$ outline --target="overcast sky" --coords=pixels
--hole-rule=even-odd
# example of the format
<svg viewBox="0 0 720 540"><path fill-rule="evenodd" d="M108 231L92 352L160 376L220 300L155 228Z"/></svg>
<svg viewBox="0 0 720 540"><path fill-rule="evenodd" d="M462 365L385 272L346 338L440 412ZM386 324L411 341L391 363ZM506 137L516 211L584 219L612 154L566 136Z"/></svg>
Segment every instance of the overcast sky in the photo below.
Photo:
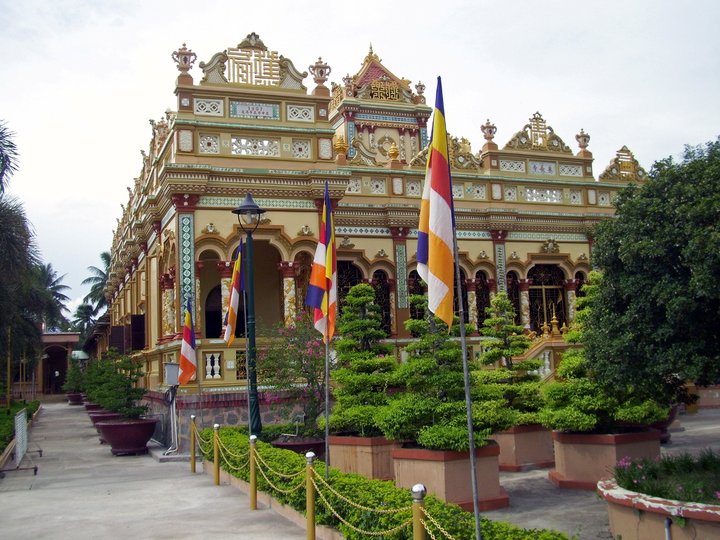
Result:
<svg viewBox="0 0 720 540"><path fill-rule="evenodd" d="M51 262L72 289L73 309L88 290L80 285L90 265L100 266L99 252L110 249L113 228L141 166L140 149L146 149L152 132L148 120L161 118L167 108L175 109L174 85L178 72L170 55L184 42L198 55L193 77L200 80L199 62L228 47L234 47L250 32L258 33L268 48L290 58L302 72L320 56L333 68L329 80L340 83L345 73L356 74L371 44L385 66L399 76L427 84L428 105L433 103L437 75L442 75L448 128L453 135L468 137L476 153L484 141L479 127L489 118L497 127L496 143L503 146L538 110L564 141L577 152L575 134L582 128L591 135L590 148L595 158L595 175L599 175L621 146L627 145L646 170L658 159L681 154L684 144L701 144L720 135L720 110L717 99L720 80L720 3L715 0L556 1L552 0L364 2L128 0L0 0L0 116L14 133L20 156L20 169L11 179L9 193L23 200L45 262Z"/></svg>

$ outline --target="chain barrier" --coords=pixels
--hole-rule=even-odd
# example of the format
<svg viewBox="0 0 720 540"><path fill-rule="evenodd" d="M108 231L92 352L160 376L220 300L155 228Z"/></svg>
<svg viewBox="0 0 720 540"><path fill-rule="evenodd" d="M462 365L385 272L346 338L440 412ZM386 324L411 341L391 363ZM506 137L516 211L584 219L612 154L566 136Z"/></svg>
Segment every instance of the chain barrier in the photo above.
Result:
<svg viewBox="0 0 720 540"><path fill-rule="evenodd" d="M424 520L420 519L420 522L425 530L428 534L430 536L431 540L437 540L435 536L428 526L426 522Z"/></svg>
<svg viewBox="0 0 720 540"><path fill-rule="evenodd" d="M249 466L250 460L249 455L243 465L239 466L235 466L230 463L226 456L224 452L224 447L226 451L228 449L221 444L219 446L220 456L223 461L228 468L235 471L239 471ZM231 456L235 457L232 453Z"/></svg>
<svg viewBox="0 0 720 540"><path fill-rule="evenodd" d="M341 522L356 532L369 536L378 537L395 533L412 524L412 517L408 518L406 521L391 529L376 532L363 530L355 526L338 514L320 490L315 480L312 476L311 480L316 492L329 511ZM319 477L316 473L314 476Z"/></svg>
<svg viewBox="0 0 720 540"><path fill-rule="evenodd" d="M455 540L440 524L437 520L430 515L427 510L424 506L420 507L421 511L428 519L443 535L443 536L449 540ZM435 537L432 533L426 522L422 520L420 520L428 534L435 540Z"/></svg>
<svg viewBox="0 0 720 540"><path fill-rule="evenodd" d="M285 474L275 470L264 460L258 451L256 451L255 454L258 462L263 464L267 468L269 472L279 477L287 479L292 479L304 474L305 470L304 468L296 473L290 474Z"/></svg>
<svg viewBox="0 0 720 540"><path fill-rule="evenodd" d="M300 482L296 486L286 490L278 487L270 480L258 461L256 461L257 468L266 481L270 486L270 487L279 492L285 494L289 494L297 491L300 487L304 486L305 482L304 481ZM256 451L255 456L259 455ZM296 478L301 475L295 475ZM301 473L305 473L304 469Z"/></svg>
<svg viewBox="0 0 720 540"><path fill-rule="evenodd" d="M247 459L249 463L249 449L241 455L240 454L236 454L233 452L223 443L222 438L219 438L219 444L222 450L223 449L229 455L237 459L239 459L243 460L247 458Z"/></svg>
<svg viewBox="0 0 720 540"><path fill-rule="evenodd" d="M197 440L200 445L204 444L208 444L212 441L209 437L207 440L202 437L199 430L198 431L197 425L193 425L195 433L195 436Z"/></svg>
<svg viewBox="0 0 720 540"><path fill-rule="evenodd" d="M364 511L382 514L393 514L412 510L412 506L402 507L403 508L381 509L373 509L359 504L352 501L338 492L313 469L314 476L332 493L342 501L356 508Z"/></svg>

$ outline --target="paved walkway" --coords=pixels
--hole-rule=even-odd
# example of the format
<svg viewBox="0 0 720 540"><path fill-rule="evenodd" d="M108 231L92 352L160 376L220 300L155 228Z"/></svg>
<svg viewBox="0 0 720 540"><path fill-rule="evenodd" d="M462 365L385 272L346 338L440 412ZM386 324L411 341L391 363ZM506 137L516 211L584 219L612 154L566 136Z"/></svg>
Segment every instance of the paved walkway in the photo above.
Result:
<svg viewBox="0 0 720 540"><path fill-rule="evenodd" d="M188 462L158 462L150 456L113 457L107 446L98 444L97 435L84 409L59 403L48 403L30 433L29 449L42 447L43 457L29 454L39 469L37 477L30 471L9 472L0 482L0 536L3 540L40 539L165 539L226 538L287 540L306 538L305 531L271 510L250 511L247 496L230 486L213 486L211 476L201 474L191 475ZM491 519L510 521L524 527L551 528L580 536L581 540L610 539L605 503L593 493L555 488L547 478L547 470L518 473L501 473L501 481L510 495L510 508L483 513ZM671 443L663 447L663 452L674 452L712 447L720 452L720 410L705 410L696 415L680 416L683 431L673 433Z"/></svg>

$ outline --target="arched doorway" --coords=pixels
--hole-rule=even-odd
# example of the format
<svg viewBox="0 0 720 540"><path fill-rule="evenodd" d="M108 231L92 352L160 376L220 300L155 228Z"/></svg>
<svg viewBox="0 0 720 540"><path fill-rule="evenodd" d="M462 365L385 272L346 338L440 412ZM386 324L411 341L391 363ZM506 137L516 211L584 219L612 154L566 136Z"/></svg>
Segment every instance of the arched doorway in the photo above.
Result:
<svg viewBox="0 0 720 540"><path fill-rule="evenodd" d="M468 301L467 280L465 271L461 268L460 271L460 280L462 301L463 313L463 318L465 323L469 323L469 308ZM457 278L454 272L453 295L453 303L454 315L459 315L459 305L457 294Z"/></svg>
<svg viewBox="0 0 720 540"><path fill-rule="evenodd" d="M483 271L478 271L475 276L476 298L476 305L478 317L478 328L482 327L482 323L487 317L486 309L490 306L490 288L487 274Z"/></svg>
<svg viewBox="0 0 720 540"><path fill-rule="evenodd" d="M519 279L518 275L515 271L511 271L506 274L507 291L508 297L512 303L515 314L514 324L521 324L520 297Z"/></svg>
<svg viewBox="0 0 720 540"><path fill-rule="evenodd" d="M294 259L296 292L297 303L296 307L299 313L303 310L308 312L312 312L313 308L305 304L310 276L312 269L313 257L309 252L302 251L297 253Z"/></svg>
<svg viewBox="0 0 720 540"><path fill-rule="evenodd" d="M426 288L421 278L416 270L412 270L409 274L408 281L408 296L415 295L426 295ZM414 305L410 303L410 318L417 320L423 319L425 317L425 313L420 310Z"/></svg>
<svg viewBox="0 0 720 540"><path fill-rule="evenodd" d="M227 307L222 305L221 285L216 285L208 294L205 300L205 309L204 313L205 329L205 336L208 338L219 338L223 337L224 318ZM241 295L238 311L235 333L235 337L245 337L245 320L244 303Z"/></svg>
<svg viewBox="0 0 720 540"><path fill-rule="evenodd" d="M65 381L68 363L68 352L65 347L57 346L50 346L45 349L43 357L45 368L43 372L43 393L48 394L57 394L62 392L62 386Z"/></svg>
<svg viewBox="0 0 720 540"><path fill-rule="evenodd" d="M337 275L338 283L337 288L338 295L339 313L341 313L344 305L344 298L353 286L363 282L363 274L360 268L351 261L337 261Z"/></svg>
<svg viewBox="0 0 720 540"><path fill-rule="evenodd" d="M372 281L372 285L375 291L376 304L380 307L382 320L382 327L389 337L391 334L390 294L390 288L388 280L388 276L386 272L382 270L378 270L373 273Z"/></svg>
<svg viewBox="0 0 720 540"><path fill-rule="evenodd" d="M561 268L555 265L535 265L528 273L528 279L532 280L529 289L530 317L530 329L540 333L544 324L550 325L553 316L557 317L559 327L566 323L567 319L564 285L565 277Z"/></svg>

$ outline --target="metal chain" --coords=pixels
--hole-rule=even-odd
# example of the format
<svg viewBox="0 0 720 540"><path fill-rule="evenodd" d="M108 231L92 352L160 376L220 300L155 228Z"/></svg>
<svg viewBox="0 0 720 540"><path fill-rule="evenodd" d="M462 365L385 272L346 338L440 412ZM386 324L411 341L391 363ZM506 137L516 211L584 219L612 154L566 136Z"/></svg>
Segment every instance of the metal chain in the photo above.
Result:
<svg viewBox="0 0 720 540"><path fill-rule="evenodd" d="M279 492L284 494L288 494L292 493L297 490L301 487L305 485L305 482L300 482L294 487L287 490L280 488L273 484L266 474L262 467L258 464L257 468L270 486L272 488Z"/></svg>
<svg viewBox="0 0 720 540"><path fill-rule="evenodd" d="M220 437L218 437L219 442L219 446L225 450L230 456L240 459L244 459L247 457L249 461L249 450L241 455L233 453L229 448L225 445Z"/></svg>
<svg viewBox="0 0 720 540"><path fill-rule="evenodd" d="M393 514L411 510L413 506L402 507L404 508L382 509L375 509L363 506L357 503L352 501L338 492L331 486L319 475L315 469L312 470L319 481L333 493L333 494L344 502L354 507L365 511L383 514Z"/></svg>
<svg viewBox="0 0 720 540"><path fill-rule="evenodd" d="M437 529L449 540L455 540L439 523L437 520L430 515L425 507L421 506L420 508L422 512ZM429 529L424 522L423 524L426 530L432 535Z"/></svg>
<svg viewBox="0 0 720 540"><path fill-rule="evenodd" d="M197 427L197 425L193 425L196 437L199 443L204 444L202 443L207 444L211 442L210 439L204 440L206 439L203 439Z"/></svg>
<svg viewBox="0 0 720 540"><path fill-rule="evenodd" d="M332 514L344 524L356 532L366 535L376 537L393 534L404 528L412 523L412 517L396 527L388 530L377 532L363 530L355 526L339 515L336 511L330 504L319 489L315 479L311 477L311 480L319 497Z"/></svg>
<svg viewBox="0 0 720 540"><path fill-rule="evenodd" d="M220 456L226 466L232 470L239 471L246 468L249 464L250 461L248 457L244 464L238 467L231 464L227 458L225 454L222 446L219 446L219 450Z"/></svg>
<svg viewBox="0 0 720 540"><path fill-rule="evenodd" d="M285 474L275 470L262 458L262 457L257 450L255 453L258 462L262 463L270 472L279 477L288 479L292 479L304 474L305 470L304 468L297 472L292 474Z"/></svg>
<svg viewBox="0 0 720 540"><path fill-rule="evenodd" d="M420 519L420 522L423 526L425 530L431 538L432 540L436 540L436 538L433 533L430 529L427 524L424 520Z"/></svg>

